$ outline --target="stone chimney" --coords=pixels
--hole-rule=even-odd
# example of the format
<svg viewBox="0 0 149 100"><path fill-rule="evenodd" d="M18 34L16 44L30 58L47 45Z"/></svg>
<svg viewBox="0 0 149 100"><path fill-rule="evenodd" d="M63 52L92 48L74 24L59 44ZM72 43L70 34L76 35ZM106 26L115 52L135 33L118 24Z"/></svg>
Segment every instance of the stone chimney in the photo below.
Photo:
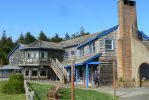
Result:
<svg viewBox="0 0 149 100"><path fill-rule="evenodd" d="M131 41L132 37L135 38L137 38L138 37L137 32L138 28L137 30L137 24L136 7L136 1L130 0L119 0L118 3L118 17L119 27L118 36L117 47L118 53L117 51L118 63L118 78L122 78L122 80L126 82L126 84L132 81L132 61L131 56L132 58L131 49Z"/></svg>

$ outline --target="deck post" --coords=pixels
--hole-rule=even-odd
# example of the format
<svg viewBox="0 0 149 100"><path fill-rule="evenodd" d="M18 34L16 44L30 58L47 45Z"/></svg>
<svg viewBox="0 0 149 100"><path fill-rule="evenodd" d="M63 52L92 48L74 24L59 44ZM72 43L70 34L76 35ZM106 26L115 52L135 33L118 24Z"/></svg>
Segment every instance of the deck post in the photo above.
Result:
<svg viewBox="0 0 149 100"><path fill-rule="evenodd" d="M78 68L76 68L76 85L78 85Z"/></svg>
<svg viewBox="0 0 149 100"><path fill-rule="evenodd" d="M88 64L86 64L86 89L88 89Z"/></svg>

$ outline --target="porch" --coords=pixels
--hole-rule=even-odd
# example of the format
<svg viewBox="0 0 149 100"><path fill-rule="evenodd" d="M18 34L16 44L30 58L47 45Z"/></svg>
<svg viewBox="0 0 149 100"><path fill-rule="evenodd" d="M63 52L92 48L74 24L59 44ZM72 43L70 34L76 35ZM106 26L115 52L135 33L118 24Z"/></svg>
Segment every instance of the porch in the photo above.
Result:
<svg viewBox="0 0 149 100"><path fill-rule="evenodd" d="M75 68L74 67L75 71L75 81L76 85L81 84L85 84L86 88L90 87L88 86L92 84L92 85L94 84L92 74L96 71L94 70L98 70L99 68L99 64L100 64L99 60L99 56L100 58L102 54L97 54L81 59L75 59L75 66L74 64ZM67 70L69 74L70 77L71 73L71 66L70 61L69 62L65 62L65 63L70 64L65 66L65 67ZM62 62L63 66L64 64L64 62Z"/></svg>

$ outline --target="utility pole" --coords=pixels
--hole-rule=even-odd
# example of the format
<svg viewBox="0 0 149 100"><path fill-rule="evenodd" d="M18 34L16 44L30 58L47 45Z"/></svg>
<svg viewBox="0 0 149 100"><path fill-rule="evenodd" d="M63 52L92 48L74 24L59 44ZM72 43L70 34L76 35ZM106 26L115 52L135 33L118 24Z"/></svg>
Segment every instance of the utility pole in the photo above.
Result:
<svg viewBox="0 0 149 100"><path fill-rule="evenodd" d="M116 95L116 70L115 65L115 61L113 59L113 91L115 97Z"/></svg>
<svg viewBox="0 0 149 100"><path fill-rule="evenodd" d="M71 71L71 100L74 100L74 69L75 65L74 67L75 62L76 61L72 60Z"/></svg>

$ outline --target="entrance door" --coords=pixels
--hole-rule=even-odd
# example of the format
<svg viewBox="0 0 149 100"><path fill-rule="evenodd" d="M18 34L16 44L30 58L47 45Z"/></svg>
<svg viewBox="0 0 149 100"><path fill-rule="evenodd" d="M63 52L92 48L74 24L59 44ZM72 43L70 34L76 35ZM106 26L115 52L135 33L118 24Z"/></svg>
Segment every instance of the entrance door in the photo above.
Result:
<svg viewBox="0 0 149 100"><path fill-rule="evenodd" d="M149 86L149 65L145 63L141 65L140 68L140 86L142 87Z"/></svg>

